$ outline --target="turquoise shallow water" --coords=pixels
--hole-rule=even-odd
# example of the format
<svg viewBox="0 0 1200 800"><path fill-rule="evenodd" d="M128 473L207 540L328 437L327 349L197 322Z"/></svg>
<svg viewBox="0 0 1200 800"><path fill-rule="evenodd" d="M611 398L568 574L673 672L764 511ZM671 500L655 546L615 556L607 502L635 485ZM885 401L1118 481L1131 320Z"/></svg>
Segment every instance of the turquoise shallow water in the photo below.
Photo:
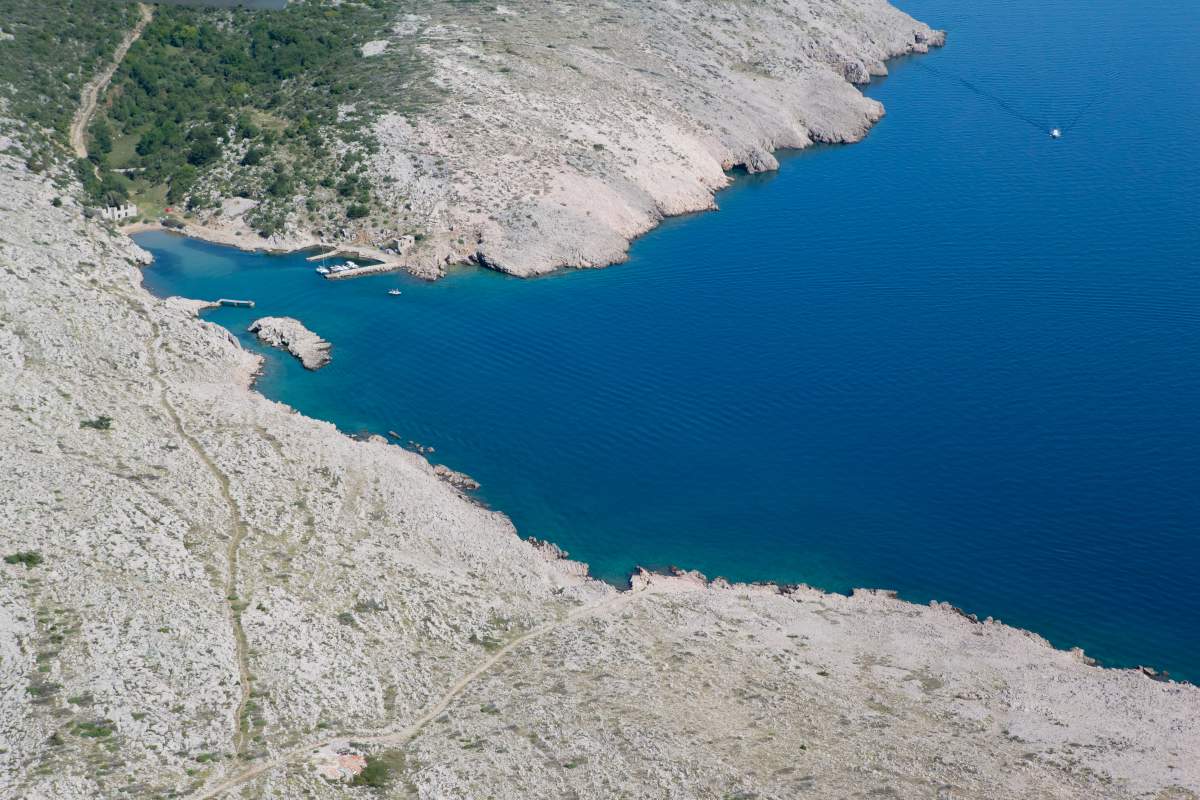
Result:
<svg viewBox="0 0 1200 800"><path fill-rule="evenodd" d="M136 237L158 259L144 279L158 295L253 297L255 311L223 309L210 315L257 349L243 329L256 315L291 314L334 343L334 362L316 374L271 350L260 390L350 432L391 430L437 448L436 459L477 477L486 501L511 515L522 533L552 539L618 583L634 565L676 564L736 579L804 581L839 591L861 585L893 588L918 602L936 598L1040 632L1060 646L1079 645L1110 664L1150 663L1194 679L1200 674L1200 298L1197 124L1200 11L1185 3L908 0L904 10L950 31L950 46L925 58L892 63L892 76L868 88L890 111L864 143L784 156L779 174L743 177L718 198L722 211L674 220L637 242L624 266L524 281L466 268L433 285L393 275L330 284L300 257L247 254L159 233ZM1080 120L1058 141L955 80L958 75L1047 127Z"/></svg>

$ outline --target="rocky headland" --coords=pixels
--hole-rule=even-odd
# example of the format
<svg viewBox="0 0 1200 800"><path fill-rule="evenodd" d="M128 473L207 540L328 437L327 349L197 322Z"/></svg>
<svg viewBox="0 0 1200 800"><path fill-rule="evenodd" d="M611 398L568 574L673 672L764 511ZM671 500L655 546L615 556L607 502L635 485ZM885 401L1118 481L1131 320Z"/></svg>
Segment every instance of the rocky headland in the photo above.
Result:
<svg viewBox="0 0 1200 800"><path fill-rule="evenodd" d="M383 216L314 227L304 221L304 198L298 198L284 225L265 240L251 229L245 204L228 197L188 225L190 234L250 248L355 245L368 256L428 278L438 278L449 264L469 262L526 277L565 267L599 267L624 260L629 242L668 216L715 208L714 193L730 182L726 170L740 166L753 173L777 168L773 150L858 141L885 112L880 103L864 96L855 85L887 73L886 60L943 45L946 36L880 0L771 0L762 3L648 2L622 0L608 3L498 4L427 2L404 8L362 50L364 68L384 73L400 52L423 64L433 99L418 113L385 110L372 115L371 132L377 144L364 166ZM235 148L228 163L200 188L211 195L244 171Z"/></svg>
<svg viewBox="0 0 1200 800"><path fill-rule="evenodd" d="M1200 789L1200 688L1091 664L1082 653L1057 650L1037 635L939 605L915 605L874 590L842 596L802 587L730 585L693 574L637 574L627 592L593 580L557 548L521 539L507 518L469 501L421 456L377 437L357 442L248 388L258 360L223 329L195 317L195 304L154 299L139 284L146 254L106 224L86 219L52 180L29 172L21 157L0 154L0 455L7 478L0 509L0 796L65 800L106 797L348 798L365 796L441 798L618 797L1167 798L1196 798Z"/></svg>
<svg viewBox="0 0 1200 800"><path fill-rule="evenodd" d="M285 350L301 361L304 367L309 370L316 370L328 364L332 358L330 352L331 344L309 330L298 320L288 317L264 317L256 320L248 327L248 332L254 333L261 342L269 346Z"/></svg>
<svg viewBox="0 0 1200 800"><path fill-rule="evenodd" d="M223 329L196 317L205 302L155 299L139 283L149 256L109 224L85 218L73 176L0 137L0 458L9 479L0 495L0 796L26 798L350 798L708 797L1085 798L1200 798L1200 689L1140 670L1103 669L1032 634L940 604L914 605L881 590L837 595L802 586L733 585L684 571L634 574L627 592L594 580L553 543L519 537L509 519L470 500L474 481L376 435L358 442L250 389L260 361ZM942 44L943 36L879 0L807 0L482 4L430 0L403 6L360 52L364 61L389 66L409 57L427 63L438 101L417 114L386 113L372 123L379 145L367 164L390 216L317 233L300 225L305 199L297 196L286 226L264 241L248 224L245 197L199 207L186 232L248 246L291 247L320 241L375 250L418 274L436 278L449 262L471 261L520 275L620 261L630 240L666 216L710 207L730 168L774 169L773 149L860 139L884 111L852 85L886 72L885 59ZM310 364L329 357L320 340L294 319L264 318L258 334ZM247 145L198 183L237 175Z"/></svg>

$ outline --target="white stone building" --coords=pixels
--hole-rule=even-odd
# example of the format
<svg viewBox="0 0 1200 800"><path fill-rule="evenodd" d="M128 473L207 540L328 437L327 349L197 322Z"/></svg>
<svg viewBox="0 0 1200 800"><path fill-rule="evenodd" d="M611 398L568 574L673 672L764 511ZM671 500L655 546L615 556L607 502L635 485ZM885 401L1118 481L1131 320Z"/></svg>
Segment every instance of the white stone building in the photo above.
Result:
<svg viewBox="0 0 1200 800"><path fill-rule="evenodd" d="M131 218L137 216L137 207L132 202L118 206L110 206L101 210L101 216L105 219L117 221Z"/></svg>

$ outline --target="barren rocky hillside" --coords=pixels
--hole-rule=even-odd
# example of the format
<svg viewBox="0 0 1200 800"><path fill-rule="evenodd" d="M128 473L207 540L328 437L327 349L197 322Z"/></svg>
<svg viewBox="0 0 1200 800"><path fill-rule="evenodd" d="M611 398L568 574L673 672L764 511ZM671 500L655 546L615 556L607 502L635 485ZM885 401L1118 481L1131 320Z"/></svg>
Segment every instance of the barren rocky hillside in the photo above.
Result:
<svg viewBox="0 0 1200 800"><path fill-rule="evenodd" d="M427 240L408 257L413 268L427 271L467 257L522 276L565 266L600 266L623 259L628 241L666 216L713 207L713 192L728 182L723 170L739 164L754 172L776 168L773 149L859 140L884 109L850 85L886 73L885 59L941 44L945 37L880 0L778 0L758 3L683 1L473 5L474 12L406 14L374 44L379 47L412 44L432 66L433 81L443 89L441 102L421 116L384 115L374 125L380 148L373 163L384 207L410 211Z"/></svg>
<svg viewBox="0 0 1200 800"><path fill-rule="evenodd" d="M172 217L199 235L248 247L355 246L395 267L436 278L449 263L472 261L523 276L567 266L601 266L623 259L629 240L671 215L713 207L713 193L728 183L727 169L772 170L776 148L859 140L884 111L854 86L886 72L885 60L942 45L945 36L881 0L639 1L482 4L457 0L372 0L362 3L303 0L280 12L158 6L135 38L132 6L114 19L102 0L79 0L70 13L48 14L34 0L17 0L17 24L0 45L0 63L27 60L30 67L0 75L35 167L81 155L74 168L95 206L133 201L144 220ZM72 91L99 72L113 77L77 117L69 153L63 121L77 111ZM136 40L116 65L111 58L121 34ZM73 46L60 52L47 44L56 38ZM96 29L78 22L104 15ZM68 73L62 81L43 77L54 70Z"/></svg>
<svg viewBox="0 0 1200 800"><path fill-rule="evenodd" d="M194 318L195 302L155 300L139 286L140 250L106 226L84 219L74 199L7 154L0 162L0 455L7 477L0 509L0 797L50 799L141 797L347 798L616 797L1195 798L1200 788L1200 690L1131 671L1102 670L1023 631L866 591L847 598L806 589L709 585L693 576L642 576L624 593L582 577L580 568L520 539L507 520L461 496L420 457L379 440L356 442L246 388L256 361L219 328Z"/></svg>
<svg viewBox="0 0 1200 800"><path fill-rule="evenodd" d="M629 240L669 215L713 207L713 193L729 182L725 170L740 164L750 171L773 169L776 148L859 140L884 111L854 86L886 72L885 60L940 45L945 37L881 0L770 0L766 2L580 2L492 4L447 0L353 3L306 0L278 13L161 8L118 70L89 132L91 166L78 170L97 202L130 196L145 218L158 219L167 208L200 235L245 246L295 247L320 242L371 248L371 254L427 277L437 277L448 263L472 261L524 276L567 266L601 266L623 259Z"/></svg>

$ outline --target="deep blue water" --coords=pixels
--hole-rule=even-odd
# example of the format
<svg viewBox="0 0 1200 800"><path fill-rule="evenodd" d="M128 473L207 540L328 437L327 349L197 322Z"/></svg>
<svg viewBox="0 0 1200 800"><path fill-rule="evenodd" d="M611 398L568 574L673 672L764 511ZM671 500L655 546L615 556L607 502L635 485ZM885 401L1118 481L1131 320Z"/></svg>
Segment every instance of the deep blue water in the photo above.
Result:
<svg viewBox="0 0 1200 800"><path fill-rule="evenodd" d="M397 432L438 449L435 458L478 478L486 501L511 515L522 533L553 539L609 580L622 581L633 566L675 564L733 578L807 582L827 588L889 587L914 600L941 599L1036 631L1116 665L1150 664L1200 678L1200 350L1200 170L1194 149L1200 114L1200 6L1175 0L1056 2L1052 0L905 0L905 10L951 32L946 50L892 63L892 76L868 88L890 113L862 144L814 149L784 157L779 174L741 178L718 198L722 211L670 221L635 244L627 265L525 281L467 268L429 285L396 274L331 284L300 257L252 255L156 233L136 237L158 257L144 279L158 295L252 297L258 309L213 311L210 318L240 333L256 315L291 314L334 343L334 362L316 374L271 350L261 391L350 431ZM1082 116L1059 141L953 80L964 77L1049 128Z"/></svg>

